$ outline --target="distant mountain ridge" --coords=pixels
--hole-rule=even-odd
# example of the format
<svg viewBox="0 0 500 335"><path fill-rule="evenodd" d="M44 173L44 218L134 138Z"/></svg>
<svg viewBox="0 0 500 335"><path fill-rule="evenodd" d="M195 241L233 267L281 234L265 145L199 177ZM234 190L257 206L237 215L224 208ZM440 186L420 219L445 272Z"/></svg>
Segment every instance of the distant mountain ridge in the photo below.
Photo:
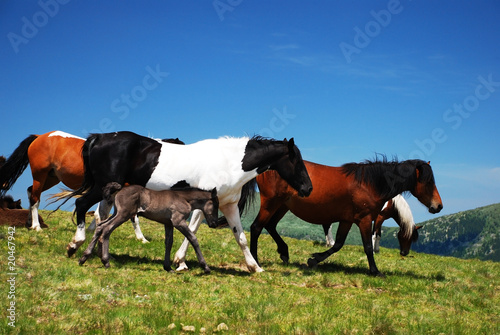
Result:
<svg viewBox="0 0 500 335"><path fill-rule="evenodd" d="M435 218L418 224L424 226L419 231L419 241L411 246L413 251L439 255L456 257L466 259L474 258L484 260L500 261L500 203ZM322 226L313 225L303 221L288 212L278 225L277 229L280 235L301 239L325 242ZM396 236L399 227L384 227L382 231L381 247L390 248L400 248ZM254 205L250 207L242 219L242 223L247 232L257 214L260 205L258 196ZM346 244L361 245L361 239L358 227L354 224L347 238ZM339 223L335 223L333 227L334 237Z"/></svg>

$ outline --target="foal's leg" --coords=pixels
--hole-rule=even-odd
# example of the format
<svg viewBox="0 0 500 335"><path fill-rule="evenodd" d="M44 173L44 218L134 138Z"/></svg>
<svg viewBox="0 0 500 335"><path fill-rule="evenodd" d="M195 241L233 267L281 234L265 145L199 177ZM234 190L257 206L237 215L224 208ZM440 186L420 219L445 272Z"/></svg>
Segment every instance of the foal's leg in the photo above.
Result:
<svg viewBox="0 0 500 335"><path fill-rule="evenodd" d="M173 242L173 226L171 220L170 222L166 222L164 223L165 235L165 251L164 262L163 267L165 271L172 272L170 258L171 250Z"/></svg>
<svg viewBox="0 0 500 335"><path fill-rule="evenodd" d="M188 269L187 265L185 264L185 260L187 249L189 245L189 242L186 237L178 250L175 255L173 261L177 266L176 271L183 271ZM201 210L194 210L192 214L191 219L189 226L190 229L195 235L204 217Z"/></svg>
<svg viewBox="0 0 500 335"><path fill-rule="evenodd" d="M111 217L104 221L99 224L95 230L94 234L88 246L79 260L79 265L83 265L86 261L91 255L95 246L102 234L103 229L107 226L108 223L114 219L114 217ZM99 250L99 257L102 257L102 250Z"/></svg>
<svg viewBox="0 0 500 335"><path fill-rule="evenodd" d="M110 268L109 258L110 260L109 249L109 239L112 232L118 227L129 219L130 215L125 214L121 214L117 211L117 215L109 222L105 225L101 234L99 241L102 243L101 248L102 248L101 255L101 261L106 268Z"/></svg>
<svg viewBox="0 0 500 335"><path fill-rule="evenodd" d="M345 242L348 233L349 233L352 223L344 222L340 222L337 232L334 246L326 251L321 253L317 253L313 254L311 258L307 261L309 267L315 267L318 263L323 261L331 255L336 252L340 250L343 246Z"/></svg>
<svg viewBox="0 0 500 335"><path fill-rule="evenodd" d="M177 220L173 218L172 223L176 229L180 231L186 238L190 242L194 249L198 260L205 273L210 273L210 269L207 264L203 256L197 239L195 235L189 228L186 223L184 219ZM166 249L165 258L165 262L170 256L170 249L167 256L167 251ZM171 242L170 245L171 248ZM167 230L166 233L167 235Z"/></svg>

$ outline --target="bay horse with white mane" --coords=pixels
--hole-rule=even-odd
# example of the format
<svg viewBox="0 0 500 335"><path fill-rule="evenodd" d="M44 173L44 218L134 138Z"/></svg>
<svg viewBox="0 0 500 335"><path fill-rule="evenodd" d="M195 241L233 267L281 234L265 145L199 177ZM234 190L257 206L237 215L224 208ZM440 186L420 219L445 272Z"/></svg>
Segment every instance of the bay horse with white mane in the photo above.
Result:
<svg viewBox="0 0 500 335"><path fill-rule="evenodd" d="M385 203L381 211L378 215L373 226L372 234L373 250L376 254L380 251L381 230L383 222L388 219L391 218L397 223L400 228L397 235L400 247L400 254L404 256L408 255L412 244L418 240L418 230L422 228L422 226L416 226L414 222L413 216L410 208L403 196L399 194L394 197ZM331 224L323 225L323 227L326 239L326 245L332 247L335 243L332 232Z"/></svg>
<svg viewBox="0 0 500 335"><path fill-rule="evenodd" d="M429 164L420 160L395 161L389 162L384 157L383 161L370 161L346 164L340 167L332 167L304 161L314 189L308 198L301 198L272 170L256 177L260 191L261 205L259 213L251 226L251 253L257 261L258 238L264 227L278 244L278 250L283 260L288 261L288 247L276 231L276 225L286 212L290 211L301 219L314 224L325 225L340 221L334 246L325 252L315 254L307 262L311 268L342 248L353 222L359 226L365 252L368 259L370 274L382 276L375 264L371 237L372 231L372 223L377 217L386 202L398 194L405 192L409 192L428 208L430 213L438 213L443 207L439 193L436 187L432 170Z"/></svg>
<svg viewBox="0 0 500 335"><path fill-rule="evenodd" d="M194 187L206 190L217 189L220 209L227 219L236 240L243 252L248 269L255 272L263 271L251 255L241 223L237 204L241 197L245 198L249 194L242 194L242 187L266 170L273 170L296 191L298 196L308 196L313 189L300 152L293 139L280 141L255 137L209 139L183 146L175 145L135 134L131 132L117 132L104 134L94 134L88 137L83 147L82 153L85 169L85 175L83 186L72 194L84 194L75 201L78 228L75 236L68 246L68 256L73 255L85 239L85 214L91 206L102 200L102 188L110 182L116 182L121 185L125 184L140 185L153 190L165 190L181 187ZM194 221L201 220L201 215L197 215ZM247 187L248 192L252 191L253 187Z"/></svg>
<svg viewBox="0 0 500 335"><path fill-rule="evenodd" d="M112 231L129 219L135 220L140 215L163 224L165 228L165 247L164 270L171 271L170 253L172 248L174 227L182 233L189 241L195 250L199 263L206 273L211 272L203 256L196 236L189 228L186 221L191 211L196 209L201 210L205 217L209 226L213 228L217 227L218 215L218 204L217 192L215 188L211 191L205 191L193 188L187 188L176 190L153 191L138 185L133 185L123 188L120 184L113 182L105 186L103 190L103 197L109 204L113 204L113 192L114 196L115 212L112 217L99 224L92 239L78 263L82 266L90 256L98 240L100 241L100 249L101 260L105 267L109 267L109 238Z"/></svg>

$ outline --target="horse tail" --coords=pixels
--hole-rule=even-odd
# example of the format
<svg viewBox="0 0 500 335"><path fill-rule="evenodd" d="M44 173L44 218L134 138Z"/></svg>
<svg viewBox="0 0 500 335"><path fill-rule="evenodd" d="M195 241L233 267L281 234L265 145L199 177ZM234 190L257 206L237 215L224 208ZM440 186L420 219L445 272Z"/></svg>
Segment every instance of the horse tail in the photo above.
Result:
<svg viewBox="0 0 500 335"><path fill-rule="evenodd" d="M238 200L238 205L240 217L243 215L244 211L248 208L246 204L252 205L254 204L257 184L256 178L254 178L245 184L244 184L241 190L241 196L239 202ZM224 215L218 219L218 225L219 227L228 225L227 220Z"/></svg>
<svg viewBox="0 0 500 335"><path fill-rule="evenodd" d="M0 196L4 196L7 191L11 189L14 184L27 167L29 163L28 152L28 148L32 143L39 135L31 135L23 140L6 161L4 165L0 169Z"/></svg>
<svg viewBox="0 0 500 335"><path fill-rule="evenodd" d="M91 134L84 143L82 147L82 156L84 167L84 180L81 187L71 192L67 192L67 193L53 202L64 199L65 200L53 211L56 211L62 206L70 199L74 197L78 197L83 195L83 194L94 186L95 182L94 178L90 169L90 161L89 159L90 151L95 143L99 138L99 134Z"/></svg>
<svg viewBox="0 0 500 335"><path fill-rule="evenodd" d="M111 205L113 202L113 196L114 194L122 189L122 185L116 182L110 182L104 187L103 188L103 198Z"/></svg>
<svg viewBox="0 0 500 335"><path fill-rule="evenodd" d="M401 222L400 225L400 229L402 229L405 236L409 237L412 235L415 225L412 213L409 205L402 195L399 194L392 198L394 208L398 214Z"/></svg>

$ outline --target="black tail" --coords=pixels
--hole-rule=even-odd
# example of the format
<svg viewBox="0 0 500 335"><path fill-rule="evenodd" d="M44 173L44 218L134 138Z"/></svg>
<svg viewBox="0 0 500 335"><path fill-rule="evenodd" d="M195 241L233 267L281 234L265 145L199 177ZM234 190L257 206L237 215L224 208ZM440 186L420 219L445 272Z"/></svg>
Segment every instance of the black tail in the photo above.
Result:
<svg viewBox="0 0 500 335"><path fill-rule="evenodd" d="M122 189L122 185L119 185L121 184L114 182L110 182L112 183L108 183L104 188L103 186L103 198L109 203L107 204L112 204L113 202L113 197L114 193Z"/></svg>
<svg viewBox="0 0 500 335"><path fill-rule="evenodd" d="M6 191L10 190L16 181L19 177L25 170L29 163L28 155L27 151L32 142L39 136L36 135L31 135L24 140L18 146L0 169L0 196L5 196Z"/></svg>
<svg viewBox="0 0 500 335"><path fill-rule="evenodd" d="M91 189L95 182L92 173L90 169L90 164L89 159L90 151L96 141L100 138L100 134L91 134L84 143L82 147L82 155L84 166L84 179L83 183L81 187L65 196L65 200L53 211L56 211L62 206L70 199L73 197L78 196L83 194L90 189Z"/></svg>
<svg viewBox="0 0 500 335"><path fill-rule="evenodd" d="M257 182L255 178L248 182L242 187L240 201L239 199L238 205L240 216L241 217L245 210L247 203L252 206L255 200L256 188ZM224 215L218 219L218 226L221 227L226 226L228 223Z"/></svg>

